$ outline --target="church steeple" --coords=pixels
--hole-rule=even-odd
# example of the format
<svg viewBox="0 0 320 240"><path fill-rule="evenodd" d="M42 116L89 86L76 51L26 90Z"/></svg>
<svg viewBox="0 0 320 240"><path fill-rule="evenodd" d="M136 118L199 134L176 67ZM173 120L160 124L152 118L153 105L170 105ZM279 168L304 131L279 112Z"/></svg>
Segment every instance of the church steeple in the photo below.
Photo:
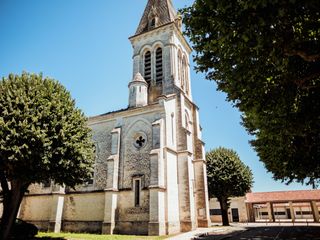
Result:
<svg viewBox="0 0 320 240"><path fill-rule="evenodd" d="M171 0L148 0L148 2L135 34L136 35L149 31L155 28L166 24L175 21L177 17L177 14L174 8Z"/></svg>
<svg viewBox="0 0 320 240"><path fill-rule="evenodd" d="M190 85L189 60L189 56L192 51L182 33L181 28L182 20L177 14L174 8L171 0L148 0L147 4L135 35L129 38L133 47L133 78L140 72L147 85L148 104L154 103L160 100L162 96L167 96L181 91L188 99L192 99Z"/></svg>

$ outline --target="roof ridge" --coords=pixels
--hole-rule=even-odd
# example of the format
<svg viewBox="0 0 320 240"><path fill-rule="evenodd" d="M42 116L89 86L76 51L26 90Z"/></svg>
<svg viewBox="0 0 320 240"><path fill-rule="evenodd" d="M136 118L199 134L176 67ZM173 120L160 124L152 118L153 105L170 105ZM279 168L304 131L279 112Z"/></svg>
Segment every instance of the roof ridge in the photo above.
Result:
<svg viewBox="0 0 320 240"><path fill-rule="evenodd" d="M262 193L260 194L267 193L272 193L287 192L298 192L313 191L320 191L320 189L306 189L302 190L280 190L274 191L258 192L251 192L246 194L253 194Z"/></svg>

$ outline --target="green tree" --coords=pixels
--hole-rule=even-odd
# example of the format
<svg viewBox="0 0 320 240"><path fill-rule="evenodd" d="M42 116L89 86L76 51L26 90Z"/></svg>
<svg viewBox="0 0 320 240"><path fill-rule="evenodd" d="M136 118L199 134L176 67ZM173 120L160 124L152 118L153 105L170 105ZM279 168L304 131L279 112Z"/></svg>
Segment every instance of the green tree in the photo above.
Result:
<svg viewBox="0 0 320 240"><path fill-rule="evenodd" d="M227 93L227 99L233 103L243 113L242 118L243 125L254 138L251 143L267 170L273 173L274 179L289 182L296 181L308 184L316 184L320 178L320 49L320 0L308 0L304 1L294 0L196 0L192 6L181 10L186 28L185 32L193 44L196 52L195 59L198 71L205 72L207 79L216 81L218 89Z"/></svg>
<svg viewBox="0 0 320 240"><path fill-rule="evenodd" d="M56 184L74 187L91 177L93 169L94 149L91 137L91 132L87 125L86 119L81 111L75 107L75 103L70 94L63 86L56 81L48 78L44 78L40 75L24 73L21 76L10 74L8 78L3 78L0 82L0 178L3 197L3 213L1 223L1 232L0 239L7 239L12 225L15 219L22 199L30 184L44 182L51 179Z"/></svg>
<svg viewBox="0 0 320 240"><path fill-rule="evenodd" d="M229 197L235 197L244 196L248 192L249 192L253 184L253 178L252 173L249 167L244 164L240 159L237 153L233 150L220 147L206 153L207 168L208 188L209 196L210 198L215 197L217 198L220 204L223 224L225 226L229 225L228 215L229 201Z"/></svg>

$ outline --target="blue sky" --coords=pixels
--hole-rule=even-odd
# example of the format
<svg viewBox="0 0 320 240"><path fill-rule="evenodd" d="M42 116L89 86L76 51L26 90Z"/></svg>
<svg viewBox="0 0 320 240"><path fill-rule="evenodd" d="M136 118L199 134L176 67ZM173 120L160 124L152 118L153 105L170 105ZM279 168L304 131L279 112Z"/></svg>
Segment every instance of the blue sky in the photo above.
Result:
<svg viewBox="0 0 320 240"><path fill-rule="evenodd" d="M10 73L20 73L24 71L40 73L58 80L70 91L78 106L88 117L127 107L128 101L128 83L132 77L132 49L128 38L134 34L146 4L147 0L42 0L0 0L0 77L6 76ZM200 109L200 118L207 150L222 146L236 150L242 161L250 167L254 174L254 191L268 191L300 189L311 189L300 184L292 184L288 186L282 183L272 180L272 175L266 171L248 142L251 138L240 124L240 114L230 103L225 101L225 94L217 91L214 83L204 79L204 75L191 70L193 98ZM173 0L175 7L180 8L191 4L193 0Z"/></svg>

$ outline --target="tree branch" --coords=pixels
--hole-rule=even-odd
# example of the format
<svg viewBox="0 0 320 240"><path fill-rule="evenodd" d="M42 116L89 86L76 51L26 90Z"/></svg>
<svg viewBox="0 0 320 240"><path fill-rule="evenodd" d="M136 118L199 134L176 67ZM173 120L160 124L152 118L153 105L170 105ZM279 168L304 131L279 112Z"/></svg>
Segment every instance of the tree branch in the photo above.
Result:
<svg viewBox="0 0 320 240"><path fill-rule="evenodd" d="M320 60L320 52L319 54L315 54L311 55L307 54L305 51L299 50L290 49L290 50L287 49L286 48L284 52L286 56L298 56L302 58L304 60L308 62L314 62Z"/></svg>
<svg viewBox="0 0 320 240"><path fill-rule="evenodd" d="M298 79L297 79L294 81L296 85L302 88L303 89L309 89L315 87L319 87L317 86L313 86L309 84L307 84L307 82L313 79L320 77L320 71L317 72L302 78Z"/></svg>

